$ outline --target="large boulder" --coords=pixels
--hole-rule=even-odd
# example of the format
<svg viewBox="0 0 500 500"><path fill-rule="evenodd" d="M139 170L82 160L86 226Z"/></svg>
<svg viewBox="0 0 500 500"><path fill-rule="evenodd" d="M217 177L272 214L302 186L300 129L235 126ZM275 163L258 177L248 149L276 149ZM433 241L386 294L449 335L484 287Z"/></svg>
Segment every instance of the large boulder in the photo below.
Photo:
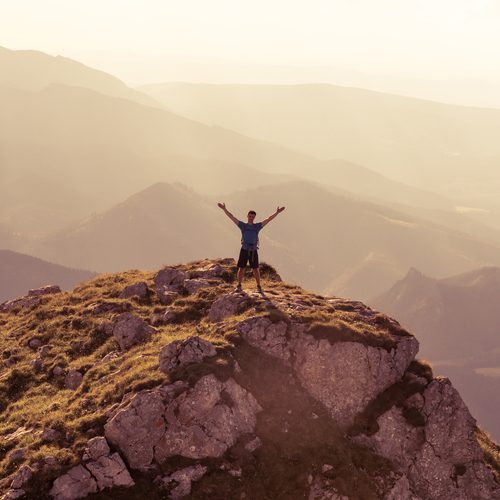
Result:
<svg viewBox="0 0 500 500"><path fill-rule="evenodd" d="M377 419L378 431L372 436L359 435L356 439L358 443L371 447L378 454L391 460L395 468L407 478L412 493L419 498L437 498L445 500L488 499L500 499L500 489L492 474L483 461L483 453L477 440L475 422L461 398L448 379L439 378L432 381L418 398L412 397L410 404L420 411L426 423L422 426L415 426L406 419L401 408L393 406Z"/></svg>
<svg viewBox="0 0 500 500"><path fill-rule="evenodd" d="M223 382L211 374L201 377L192 389L181 383L138 393L127 406L116 413L105 425L106 438L117 447L125 456L130 467L137 469L147 469L153 461L160 464L170 457L179 456L196 459L222 456L228 448L234 445L240 435L253 432L256 424L256 415L261 409L254 397L230 378Z"/></svg>
<svg viewBox="0 0 500 500"><path fill-rule="evenodd" d="M179 368L195 363L201 362L204 358L214 356L216 353L215 347L209 342L197 336L193 336L183 340L177 340L168 344L161 349L159 357L159 367L161 371L168 374Z"/></svg>
<svg viewBox="0 0 500 500"><path fill-rule="evenodd" d="M99 490L121 486L124 487L130 487L134 485L134 482L121 457L118 453L113 453L109 455L104 455L86 464L87 469L89 470L95 479Z"/></svg>
<svg viewBox="0 0 500 500"><path fill-rule="evenodd" d="M383 391L402 377L418 350L418 341L411 335L402 336L394 335L394 347L389 349L382 347L376 347L359 342L347 341L333 341L326 338L317 338L308 332L307 325L303 323L278 321L274 322L267 316L254 316L236 324L236 331L251 345L291 366L301 384L312 396L326 407L331 415L341 427L347 428L358 414Z"/></svg>
<svg viewBox="0 0 500 500"><path fill-rule="evenodd" d="M183 286L187 276L186 272L180 269L170 268L165 268L158 272L154 279L154 284L156 293L159 300L162 304L167 305L173 302L178 295L178 293Z"/></svg>
<svg viewBox="0 0 500 500"><path fill-rule="evenodd" d="M105 435L108 441L116 446L126 459L129 466L134 469L139 469L149 466L153 460L155 446L165 432L166 425L163 415L165 410L164 399L160 391L142 391L137 394L126 408L119 411L105 424Z"/></svg>
<svg viewBox="0 0 500 500"><path fill-rule="evenodd" d="M54 481L50 494L54 500L74 500L85 497L90 494L98 492L97 483L91 473L82 465L80 464L70 469L66 474L59 477Z"/></svg>
<svg viewBox="0 0 500 500"><path fill-rule="evenodd" d="M137 344L147 341L156 330L145 322L140 318L131 313L124 313L119 315L113 326L112 332L119 345L122 350L126 350Z"/></svg>
<svg viewBox="0 0 500 500"><path fill-rule="evenodd" d="M332 343L326 339L317 339L303 332L293 342L294 362L294 370L302 386L316 399L322 403L340 426L345 428L351 424L359 413L383 391L401 378L418 351L418 341L412 336L401 338L393 349L389 351L382 347L374 347L358 342L338 342Z"/></svg>

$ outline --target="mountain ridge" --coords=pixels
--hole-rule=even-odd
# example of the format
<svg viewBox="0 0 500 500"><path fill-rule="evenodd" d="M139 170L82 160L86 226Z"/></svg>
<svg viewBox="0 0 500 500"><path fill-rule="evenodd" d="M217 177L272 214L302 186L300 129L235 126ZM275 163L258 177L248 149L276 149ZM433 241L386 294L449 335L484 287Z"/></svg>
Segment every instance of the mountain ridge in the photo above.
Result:
<svg viewBox="0 0 500 500"><path fill-rule="evenodd" d="M0 454L1 490L18 497L35 492L41 498L70 500L96 494L110 498L163 497L196 499L248 495L254 498L377 498L454 499L474 496L499 498L500 448L480 429L448 379L434 378L429 366L415 359L419 342L395 321L359 302L309 293L299 287L285 283L271 266L262 264L264 295L253 292L251 282L244 280L244 292L234 293L235 260L215 259L181 264L150 272L134 271L100 276L68 293L45 289L33 292L39 298L8 313L0 309L2 336L9 356L0 368L0 432L6 445Z"/></svg>

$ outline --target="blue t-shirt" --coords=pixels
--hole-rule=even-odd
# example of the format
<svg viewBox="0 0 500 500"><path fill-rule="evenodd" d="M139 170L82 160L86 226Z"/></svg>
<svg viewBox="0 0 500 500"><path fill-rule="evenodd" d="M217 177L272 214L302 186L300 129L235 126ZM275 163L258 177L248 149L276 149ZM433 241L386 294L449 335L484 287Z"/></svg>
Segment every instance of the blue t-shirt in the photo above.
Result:
<svg viewBox="0 0 500 500"><path fill-rule="evenodd" d="M242 248L246 250L253 250L257 249L258 245L258 234L263 226L262 222L252 224L246 223L239 221L237 226L241 229L242 235Z"/></svg>

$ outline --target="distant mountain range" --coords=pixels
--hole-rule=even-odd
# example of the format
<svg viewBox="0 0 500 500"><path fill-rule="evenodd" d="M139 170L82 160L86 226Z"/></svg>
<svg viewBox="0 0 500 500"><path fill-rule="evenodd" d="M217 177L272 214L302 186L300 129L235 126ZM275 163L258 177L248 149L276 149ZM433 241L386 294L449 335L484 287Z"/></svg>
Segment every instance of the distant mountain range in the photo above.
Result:
<svg viewBox="0 0 500 500"><path fill-rule="evenodd" d="M323 84L285 85L218 85L208 84L166 83L140 86L139 90L146 92L174 112L206 124L222 126L252 137L273 142L322 159L340 158L368 166L395 179L417 185L442 189L444 184L449 187L458 181L476 179L478 171L494 175L500 152L500 144L497 138L500 127L500 110L452 105L355 88Z"/></svg>
<svg viewBox="0 0 500 500"><path fill-rule="evenodd" d="M0 303L26 294L28 290L50 284L55 284L60 286L64 290L71 289L77 284L93 277L97 274L89 271L73 269L58 265L27 255L22 254L8 250L0 250Z"/></svg>
<svg viewBox="0 0 500 500"><path fill-rule="evenodd" d="M416 264L432 275L442 276L485 264L500 265L500 251L497 246L479 241L463 233L371 203L334 193L315 184L302 181L291 181L228 194L223 200L236 216L243 220L249 208L256 209L259 221L274 212L278 204L287 206L286 212L264 229L261 235L261 256L278 266L285 277L296 281L313 290L367 300L382 292L403 276L409 267ZM223 255L236 255L239 247L239 231L216 206L217 198L205 197L183 186L159 183L130 197L112 208L53 235L36 241L29 251L46 259L71 266L80 266L100 271L116 271L128 268L150 268L185 258L193 259Z"/></svg>
<svg viewBox="0 0 500 500"><path fill-rule="evenodd" d="M500 438L500 425L497 414L500 403L500 267L486 267L440 280L429 277L412 268L405 277L372 302L373 306L393 316L418 336L420 343L420 354L434 365L436 373L449 376L463 394L475 416L494 433L496 438Z"/></svg>

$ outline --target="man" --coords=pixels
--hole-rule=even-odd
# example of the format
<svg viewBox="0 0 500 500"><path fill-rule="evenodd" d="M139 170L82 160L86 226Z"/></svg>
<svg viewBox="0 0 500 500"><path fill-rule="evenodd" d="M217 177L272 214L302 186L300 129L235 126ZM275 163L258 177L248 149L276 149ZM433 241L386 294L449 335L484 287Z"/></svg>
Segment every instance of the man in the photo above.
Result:
<svg viewBox="0 0 500 500"><path fill-rule="evenodd" d="M261 229L286 208L278 206L276 212L261 222L254 223L256 212L251 209L247 215L247 223L240 221L229 212L226 208L225 203L218 203L218 205L225 213L240 229L242 233L241 248L237 265L238 269L237 276L238 284L236 290L241 292L242 286L242 282L247 262L249 263L256 281L258 291L262 292L260 280L258 253L258 234Z"/></svg>

